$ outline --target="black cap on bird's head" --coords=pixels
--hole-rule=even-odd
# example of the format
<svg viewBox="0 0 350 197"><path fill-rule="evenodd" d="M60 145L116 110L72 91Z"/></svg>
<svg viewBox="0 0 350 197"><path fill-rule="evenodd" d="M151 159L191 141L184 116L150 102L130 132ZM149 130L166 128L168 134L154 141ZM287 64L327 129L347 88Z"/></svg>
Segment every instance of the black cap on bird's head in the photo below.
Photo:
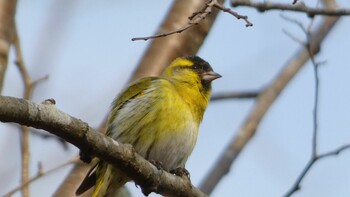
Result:
<svg viewBox="0 0 350 197"><path fill-rule="evenodd" d="M197 56L189 56L184 58L187 59L193 62L192 69L199 74L202 80L206 82L210 82L218 78L222 77L221 75L213 71L213 70L210 64L201 58Z"/></svg>

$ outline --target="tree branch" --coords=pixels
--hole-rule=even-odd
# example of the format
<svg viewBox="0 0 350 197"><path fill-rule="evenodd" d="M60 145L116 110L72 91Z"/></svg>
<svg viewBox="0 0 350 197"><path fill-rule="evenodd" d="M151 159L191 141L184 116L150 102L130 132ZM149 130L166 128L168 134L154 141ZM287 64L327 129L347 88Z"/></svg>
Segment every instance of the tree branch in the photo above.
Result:
<svg viewBox="0 0 350 197"><path fill-rule="evenodd" d="M142 37L137 37L130 39L133 41L142 40L146 41L150 39L153 39L168 36L174 34L181 33L186 30L197 25L202 21L210 14L211 14L214 7L224 12L228 12L239 20L239 19L243 19L246 23L246 27L253 26L253 24L249 21L247 16L240 15L236 12L235 12L230 9L225 7L217 0L208 0L204 5L203 7L199 9L200 10L195 12L189 17L188 18L189 20L187 24L181 28L164 33L157 34L152 36Z"/></svg>
<svg viewBox="0 0 350 197"><path fill-rule="evenodd" d="M244 92L228 92L218 93L214 94L211 98L211 101L216 101L228 99L253 99L258 97L260 92L258 91L248 91Z"/></svg>
<svg viewBox="0 0 350 197"><path fill-rule="evenodd" d="M93 129L86 123L80 120L66 114L57 109L54 104L49 104L49 101L44 104L36 104L27 100L4 96L0 96L0 121L5 122L12 122L45 130L62 138L71 143L85 152L90 153L102 159L120 169L124 172L140 186L145 189L167 196L206 196L202 192L193 186L186 177L182 178L173 175L167 172L158 169L134 151L130 145L121 144Z"/></svg>
<svg viewBox="0 0 350 197"><path fill-rule="evenodd" d="M29 197L29 184L25 184L29 182L29 163L30 159L29 134L29 128L25 126L21 126L21 157L22 155L21 163L21 167L22 173L21 171L22 183L23 187L22 188L22 193L24 197ZM29 100L30 100L33 92L34 85L26 68L24 62L18 34L16 27L14 27L14 31L13 40L15 48L16 54L16 63L18 67L23 80L24 90L23 98Z"/></svg>
<svg viewBox="0 0 350 197"><path fill-rule="evenodd" d="M256 2L241 0L232 0L230 4L234 7L242 6L256 8L259 12L263 12L273 10L282 10L298 12L306 13L309 17L312 17L316 15L338 16L343 16L350 15L350 9L341 9L319 8L311 8L306 6L302 3L299 3L295 5L279 3L277 3L266 1L259 3L261 2Z"/></svg>
<svg viewBox="0 0 350 197"><path fill-rule="evenodd" d="M4 195L6 197L10 197L16 192L20 190L24 187L27 186L33 182L34 182L40 178L53 172L66 166L71 164L76 163L79 161L78 158L74 158L74 159L68 161L47 171L46 172L42 172L40 170L37 175L33 177L26 182L19 186L13 189Z"/></svg>
<svg viewBox="0 0 350 197"><path fill-rule="evenodd" d="M316 163L322 159L331 156L337 155L341 152L349 148L350 148L350 145L346 145L339 148L333 151L319 155L317 147L318 143L318 114L319 92L319 86L320 82L319 77L319 70L318 70L320 63L316 61L313 52L310 47L311 39L312 39L310 31L313 20L310 22L309 28L305 28L299 21L287 19L290 21L298 25L302 29L306 35L308 42L302 45L308 52L313 66L315 85L314 101L313 118L313 128L312 137L311 156L308 162L296 180L291 187L284 196L288 197L292 195L296 192L300 190L301 186L300 187L301 182L313 166ZM290 34L288 34L294 41L296 39ZM330 8L334 6L328 5ZM332 1L327 1L330 2Z"/></svg>
<svg viewBox="0 0 350 197"><path fill-rule="evenodd" d="M251 113L235 136L221 155L213 168L205 178L200 188L205 194L210 194L223 176L229 172L230 167L245 146L255 134L258 126L265 114L276 99L289 82L310 58L308 50L303 47L297 51L295 56L288 62L284 68L268 88L265 89L258 97L255 105ZM321 43L339 19L339 17L326 17L318 27L312 34L312 39L309 44L311 52L315 55L319 52Z"/></svg>
<svg viewBox="0 0 350 197"><path fill-rule="evenodd" d="M182 33L159 39L152 40L152 42L138 64L134 72L130 81L133 81L145 76L158 76L172 60L178 57L196 54L211 28L218 14L218 10L214 9L213 11L204 21ZM178 16L189 16L193 14L193 10L200 10L203 6L203 0L176 0L174 3L159 28L158 33L167 32L186 26L188 23L188 18ZM225 0L218 0L221 4Z"/></svg>

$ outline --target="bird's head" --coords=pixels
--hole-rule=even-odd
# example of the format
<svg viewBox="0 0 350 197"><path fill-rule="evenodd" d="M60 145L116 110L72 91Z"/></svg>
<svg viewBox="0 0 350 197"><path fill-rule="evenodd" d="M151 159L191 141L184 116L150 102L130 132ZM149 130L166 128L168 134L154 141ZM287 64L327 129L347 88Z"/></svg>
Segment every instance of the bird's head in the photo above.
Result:
<svg viewBox="0 0 350 197"><path fill-rule="evenodd" d="M189 84L189 85L194 87L198 87L200 91L210 92L211 88L211 82L216 79L221 77L221 75L213 71L213 70L209 63L197 56L189 56L187 57L183 57L175 59L166 69L163 74L163 76L171 78L183 83Z"/></svg>

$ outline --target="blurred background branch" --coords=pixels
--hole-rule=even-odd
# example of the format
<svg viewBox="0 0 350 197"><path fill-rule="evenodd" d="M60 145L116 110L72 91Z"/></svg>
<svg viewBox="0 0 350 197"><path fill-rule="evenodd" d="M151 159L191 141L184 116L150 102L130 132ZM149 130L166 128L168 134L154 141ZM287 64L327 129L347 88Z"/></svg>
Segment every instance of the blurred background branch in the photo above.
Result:
<svg viewBox="0 0 350 197"><path fill-rule="evenodd" d="M15 17L17 1L15 0L7 1L9 0L0 0L0 94L2 91L3 85L6 71L8 63L9 50L11 45L13 41L13 38L15 26Z"/></svg>
<svg viewBox="0 0 350 197"><path fill-rule="evenodd" d="M265 2L257 2L241 0L232 0L230 4L234 7L238 7L238 6L255 8L256 9L260 12L271 11L269 10L288 11L301 12L306 14L310 17L312 17L316 15L335 16L345 16L350 15L350 9L334 8L315 8L307 7L304 2L300 2L294 5L286 3L280 3L264 1Z"/></svg>

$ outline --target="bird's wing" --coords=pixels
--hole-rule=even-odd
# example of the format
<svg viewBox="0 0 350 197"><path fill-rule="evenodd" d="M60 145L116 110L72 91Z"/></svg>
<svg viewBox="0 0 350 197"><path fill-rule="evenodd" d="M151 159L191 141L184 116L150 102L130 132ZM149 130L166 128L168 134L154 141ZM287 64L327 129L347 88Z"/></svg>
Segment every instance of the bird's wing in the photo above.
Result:
<svg viewBox="0 0 350 197"><path fill-rule="evenodd" d="M108 121L109 125L115 118L119 110L123 108L123 106L132 100L139 97L144 95L145 94L145 90L147 90L155 80L159 80L161 78L155 77L148 77L141 79L133 83L124 89L114 101L113 100L112 106L112 110ZM108 131L107 130L107 135L109 135Z"/></svg>

